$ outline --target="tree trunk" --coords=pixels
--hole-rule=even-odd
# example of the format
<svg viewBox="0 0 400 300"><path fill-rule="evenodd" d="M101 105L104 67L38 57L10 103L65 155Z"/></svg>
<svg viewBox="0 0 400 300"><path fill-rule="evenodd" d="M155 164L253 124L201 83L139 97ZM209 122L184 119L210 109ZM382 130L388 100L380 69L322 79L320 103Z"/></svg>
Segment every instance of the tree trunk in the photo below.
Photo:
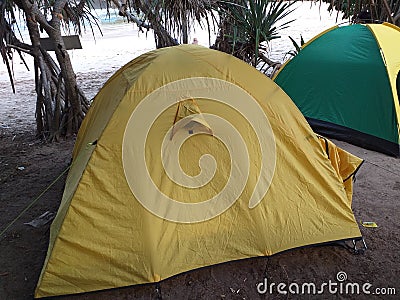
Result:
<svg viewBox="0 0 400 300"><path fill-rule="evenodd" d="M67 122L67 130L65 131L61 128L67 136L77 133L85 114L82 103L87 103L87 99L80 91L77 84L76 78L69 55L66 49L61 33L61 21L62 17L61 13L67 1L65 0L60 0L55 3L52 18L49 25L54 29L47 32L54 44L56 56L61 70L60 78L58 80L59 83L64 82L65 88L65 103L70 104L69 110L64 113L68 114L66 118ZM65 124L59 124L63 126ZM60 101L56 101L56 103Z"/></svg>
<svg viewBox="0 0 400 300"><path fill-rule="evenodd" d="M188 23L187 16L186 12L182 14L182 43L184 44L188 44Z"/></svg>
<svg viewBox="0 0 400 300"><path fill-rule="evenodd" d="M51 71L47 67L44 58L41 53L40 48L40 34L33 14L29 14L27 17L27 26L31 41L32 46L31 53L34 58L35 80L35 88L37 96L36 110L37 130L38 135L43 137L47 134L55 131L52 120L53 116L52 98L49 80L51 76Z"/></svg>
<svg viewBox="0 0 400 300"><path fill-rule="evenodd" d="M150 23L151 27L154 31L156 46L157 48L161 48L166 47L178 45L178 43L169 33L162 24L162 21L159 15L155 12L154 12L149 3L149 1L143 0L134 1L136 6L137 4L137 8L145 14Z"/></svg>
<svg viewBox="0 0 400 300"><path fill-rule="evenodd" d="M77 133L84 116L81 103L82 100L78 91L76 79L76 76L73 70L69 55L66 49L61 33L59 20L54 22L54 18L50 23L54 29L54 31L48 33L55 46L55 51L61 72L58 83L64 82L65 88L65 97L64 102L70 104L66 117L67 124L65 133L68 136ZM60 102L55 99L55 102Z"/></svg>
<svg viewBox="0 0 400 300"><path fill-rule="evenodd" d="M36 110L37 130L38 135L50 140L57 140L60 135L67 136L77 133L89 105L87 99L77 85L75 74L73 70L69 55L65 47L60 28L61 12L66 3L66 0L55 2L51 21L47 22L46 18L38 8L36 3L28 0L21 0L21 9L25 12L27 19L27 25L32 45L30 53L34 57L35 75L35 84L37 96ZM56 56L59 66L54 61L50 55L41 47L40 43L39 24L46 32L54 43Z"/></svg>

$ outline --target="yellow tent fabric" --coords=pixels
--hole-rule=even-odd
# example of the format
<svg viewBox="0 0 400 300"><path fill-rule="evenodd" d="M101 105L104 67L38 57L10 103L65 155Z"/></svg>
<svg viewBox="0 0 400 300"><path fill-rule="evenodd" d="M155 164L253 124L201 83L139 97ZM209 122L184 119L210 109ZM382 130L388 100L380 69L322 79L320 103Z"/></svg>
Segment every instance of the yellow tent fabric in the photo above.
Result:
<svg viewBox="0 0 400 300"><path fill-rule="evenodd" d="M291 248L362 236L351 209L351 180L343 181L352 177L362 160L327 144L316 136L291 100L276 84L247 64L227 54L194 45L182 45L149 52L128 63L110 78L95 98L78 135L61 205L51 228L49 249L34 297L41 297L85 292L159 281L182 272L227 261L272 254Z"/></svg>
<svg viewBox="0 0 400 300"><path fill-rule="evenodd" d="M354 175L358 170L361 166L363 162L361 159L338 147L331 141L326 138L319 136L320 141L325 150L332 165L340 179L343 183L345 188L348 199L351 204L353 192L353 182L352 180Z"/></svg>
<svg viewBox="0 0 400 300"><path fill-rule="evenodd" d="M398 124L400 124L400 101L399 97L400 91L396 90L400 87L396 83L397 76L400 76L400 58L398 45L398 41L400 32L400 28L392 24L385 22L381 24L368 24L367 26L370 28L379 44L386 66L390 83L391 83L392 93L393 93L394 103ZM400 126L398 126L399 137L400 139Z"/></svg>

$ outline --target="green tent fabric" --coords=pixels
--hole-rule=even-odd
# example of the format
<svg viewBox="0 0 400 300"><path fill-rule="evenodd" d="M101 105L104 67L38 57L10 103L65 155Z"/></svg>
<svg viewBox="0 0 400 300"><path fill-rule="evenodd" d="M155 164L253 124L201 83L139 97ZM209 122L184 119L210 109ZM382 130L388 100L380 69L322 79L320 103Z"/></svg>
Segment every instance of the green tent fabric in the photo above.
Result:
<svg viewBox="0 0 400 300"><path fill-rule="evenodd" d="M398 71L400 70L400 52L393 54L394 49L400 49L400 29L392 25L386 24L377 24L365 25L357 24L348 26L334 27L320 34L305 45L298 55L288 62L274 78L275 82L291 97L316 132L329 137L344 140L363 147L399 157L399 101L398 97L399 87ZM389 68L396 74L392 80Z"/></svg>

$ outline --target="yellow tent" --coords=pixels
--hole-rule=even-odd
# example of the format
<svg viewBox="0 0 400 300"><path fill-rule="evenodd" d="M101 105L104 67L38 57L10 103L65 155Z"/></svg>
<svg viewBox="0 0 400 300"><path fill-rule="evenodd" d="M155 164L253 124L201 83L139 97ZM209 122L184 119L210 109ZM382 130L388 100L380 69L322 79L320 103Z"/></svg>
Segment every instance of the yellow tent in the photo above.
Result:
<svg viewBox="0 0 400 300"><path fill-rule="evenodd" d="M272 81L245 63L227 54L194 45L183 45L149 52L128 63L111 77L97 95L78 135L61 205L52 226L48 252L36 291L36 297L78 293L159 281L179 273L201 267L243 258L270 255L291 248L362 236L351 209L351 178L361 163L360 159L315 136L300 112L285 93Z"/></svg>

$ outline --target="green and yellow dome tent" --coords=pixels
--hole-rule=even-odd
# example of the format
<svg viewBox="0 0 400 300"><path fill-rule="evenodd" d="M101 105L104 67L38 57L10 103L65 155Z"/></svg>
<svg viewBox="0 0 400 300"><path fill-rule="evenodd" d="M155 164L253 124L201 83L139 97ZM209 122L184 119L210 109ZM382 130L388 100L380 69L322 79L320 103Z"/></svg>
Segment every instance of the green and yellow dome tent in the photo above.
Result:
<svg viewBox="0 0 400 300"><path fill-rule="evenodd" d="M307 119L314 131L328 137L340 139L356 145L398 157L400 156L400 99L400 28L388 23L382 24L359 24L333 27L315 37L303 46L301 51L292 59L275 75L274 80L292 99Z"/></svg>
<svg viewBox="0 0 400 300"><path fill-rule="evenodd" d="M352 211L352 177L363 160L335 147L332 143L317 136L288 96L271 80L247 64L227 54L194 45L183 45L151 51L133 60L114 74L97 94L78 134L60 208L51 227L49 248L34 297L80 293L159 281L189 270L233 260L269 255L292 248L341 240L361 238L360 232Z"/></svg>

